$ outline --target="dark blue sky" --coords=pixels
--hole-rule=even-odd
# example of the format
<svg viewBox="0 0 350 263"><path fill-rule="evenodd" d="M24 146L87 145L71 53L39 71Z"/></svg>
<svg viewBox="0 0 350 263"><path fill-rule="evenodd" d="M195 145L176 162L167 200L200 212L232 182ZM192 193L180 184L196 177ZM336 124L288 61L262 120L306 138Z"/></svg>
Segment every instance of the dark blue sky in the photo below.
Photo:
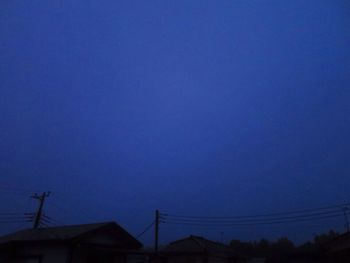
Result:
<svg viewBox="0 0 350 263"><path fill-rule="evenodd" d="M141 1L9 1L0 2L0 181L1 213L34 210L36 203L12 190L18 188L53 192L47 202L47 211L50 216L66 223L80 223L114 219L135 235L153 220L154 209L188 215L234 215L267 213L349 202L350 172L349 150L350 146L350 7L348 0L280 1L213 0ZM343 230L342 219L277 226L203 229L162 226L161 241L165 242L192 233L219 240L221 231L225 231L225 239L238 238L242 239L271 238L286 235L297 241L312 238L313 234L331 228ZM0 224L0 232L4 233L26 225ZM153 239L151 233L146 233L141 240L147 244Z"/></svg>

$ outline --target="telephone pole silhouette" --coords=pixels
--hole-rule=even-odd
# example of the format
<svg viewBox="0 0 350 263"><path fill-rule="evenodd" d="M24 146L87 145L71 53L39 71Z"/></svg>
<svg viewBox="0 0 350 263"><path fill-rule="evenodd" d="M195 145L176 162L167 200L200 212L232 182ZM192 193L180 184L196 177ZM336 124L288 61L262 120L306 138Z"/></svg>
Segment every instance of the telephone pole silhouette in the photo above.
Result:
<svg viewBox="0 0 350 263"><path fill-rule="evenodd" d="M159 237L159 231L160 215L159 210L156 210L155 213L155 249L154 247L155 251L155 255L159 254L158 253Z"/></svg>
<svg viewBox="0 0 350 263"><path fill-rule="evenodd" d="M50 191L48 192L44 192L40 195L39 196L36 192L35 194L31 196L31 198L39 200L39 206L37 211L36 214L33 226L34 229L37 229L39 226L41 221L43 208L45 201L46 197L48 197L49 196L51 192Z"/></svg>
<svg viewBox="0 0 350 263"><path fill-rule="evenodd" d="M347 211L350 209L347 207L343 207L342 209L345 221L345 226L348 233L350 230L349 220L347 215Z"/></svg>

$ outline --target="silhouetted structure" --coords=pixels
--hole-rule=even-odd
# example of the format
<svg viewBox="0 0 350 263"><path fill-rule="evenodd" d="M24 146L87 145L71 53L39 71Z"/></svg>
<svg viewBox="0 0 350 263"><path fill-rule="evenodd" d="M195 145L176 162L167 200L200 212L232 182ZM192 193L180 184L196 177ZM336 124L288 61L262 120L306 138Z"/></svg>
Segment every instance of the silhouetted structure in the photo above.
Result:
<svg viewBox="0 0 350 263"><path fill-rule="evenodd" d="M332 263L339 263L350 262L350 232L347 232L343 234L338 236L327 242L323 245L325 252L327 260L327 262Z"/></svg>
<svg viewBox="0 0 350 263"><path fill-rule="evenodd" d="M229 263L246 262L246 258L240 254L236 252L231 248L221 243L216 242L197 236L192 236L192 235L186 238L172 242L161 251L162 262L171 263L178 263L182 262L187 263L193 262L208 263L214 262L218 263L222 262Z"/></svg>
<svg viewBox="0 0 350 263"><path fill-rule="evenodd" d="M115 222L108 222L106 223L101 223L43 228L22 230L2 237L0 239L0 262L13 262L20 263L24 262L37 263L54 263L58 262L73 263L81 262L92 263L101 262L105 263L120 262L130 262L129 258L133 255L137 255L139 250L143 245Z"/></svg>

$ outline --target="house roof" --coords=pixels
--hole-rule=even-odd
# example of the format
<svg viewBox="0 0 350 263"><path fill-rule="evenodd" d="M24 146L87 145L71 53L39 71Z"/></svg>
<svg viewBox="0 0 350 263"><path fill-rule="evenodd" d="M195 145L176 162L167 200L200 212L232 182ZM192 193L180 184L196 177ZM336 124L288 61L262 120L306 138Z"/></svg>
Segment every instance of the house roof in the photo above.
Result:
<svg viewBox="0 0 350 263"><path fill-rule="evenodd" d="M350 248L350 233L349 231L339 235L331 240L328 241L323 244L322 247L325 248L330 251L334 251L348 249Z"/></svg>
<svg viewBox="0 0 350 263"><path fill-rule="evenodd" d="M103 223L84 224L78 225L73 225L53 227L33 229L27 229L23 230L0 237L0 246L11 243L26 242L48 242L52 241L57 242L61 242L78 241L84 239L84 238L100 231L107 230L111 233L118 239L127 244L131 244L136 247L142 247L142 244L132 236L125 230L115 222L105 222Z"/></svg>
<svg viewBox="0 0 350 263"><path fill-rule="evenodd" d="M168 253L207 253L215 255L222 254L226 254L224 255L230 256L243 257L238 253L237 253L230 247L221 243L212 241L199 236L195 236L191 235L189 237L172 242L167 246L163 250L163 252Z"/></svg>

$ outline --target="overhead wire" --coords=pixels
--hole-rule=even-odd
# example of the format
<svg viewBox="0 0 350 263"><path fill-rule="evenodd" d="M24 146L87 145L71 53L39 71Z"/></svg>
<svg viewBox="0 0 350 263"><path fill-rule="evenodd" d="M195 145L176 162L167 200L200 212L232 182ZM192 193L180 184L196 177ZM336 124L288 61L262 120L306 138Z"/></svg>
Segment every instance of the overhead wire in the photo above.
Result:
<svg viewBox="0 0 350 263"><path fill-rule="evenodd" d="M256 218L240 218L234 219L236 218L228 219L206 219L208 218L202 219L180 218L164 217L165 220L168 220L180 222L196 222L215 223L219 223L240 222L255 222L279 220L283 220L304 219L311 219L320 217L325 216L340 216L344 215L344 211L343 211L337 210L339 211L331 211L314 213L306 214L301 214L293 216L278 216L274 217Z"/></svg>
<svg viewBox="0 0 350 263"><path fill-rule="evenodd" d="M272 221L252 222L246 222L248 223L240 222L220 223L190 222L165 221L161 223L180 225L197 226L210 226L214 227L218 226L222 227L227 226L245 226L264 225L268 225L279 224L290 223L301 222L318 220L325 219L333 218L337 217L341 217L343 215L339 215L335 216L325 216L314 218L303 219L293 220L278 220Z"/></svg>
<svg viewBox="0 0 350 263"><path fill-rule="evenodd" d="M29 196L27 200L27 205L26 205L24 213L0 213L0 222L15 222L16 220L20 220L24 219L26 220L33 221L36 213L28 213L28 209L31 198L32 195L38 192L45 192L43 191L34 191L29 189L10 186L6 184L0 183L0 193L20 195L25 195ZM73 208L75 209L69 209L69 211L62 206L51 202L48 202L49 206L51 205L60 211L64 212L60 214L70 214L74 212L78 215L79 214L87 214L79 208L79 209ZM60 220L54 219L50 217L45 219L50 221L51 224L57 224L66 225ZM63 201L59 203L66 203L63 199ZM45 223L48 224L48 222ZM42 217L43 218L44 214Z"/></svg>
<svg viewBox="0 0 350 263"><path fill-rule="evenodd" d="M155 223L155 221L154 221L144 229L141 233L136 236L136 238L139 238L140 237L148 231Z"/></svg>
<svg viewBox="0 0 350 263"><path fill-rule="evenodd" d="M220 216L203 216L181 215L177 215L165 213L161 213L161 223L178 225L201 226L247 226L258 225L292 223L334 218L347 216L349 213L346 209L349 203L342 204L324 207L291 211L275 213L254 215Z"/></svg>
<svg viewBox="0 0 350 263"><path fill-rule="evenodd" d="M281 215L298 214L303 213L314 212L322 210L339 209L350 206L350 203L343 203L341 204L334 205L308 209L304 209L289 211L280 212L264 214L243 215L231 216L202 216L182 215L165 213L161 213L162 216L170 217L183 218L205 219L225 219L242 218L261 217L276 216Z"/></svg>
<svg viewBox="0 0 350 263"><path fill-rule="evenodd" d="M42 192L40 191L36 191L28 189L15 187L11 187L6 185L0 184L0 191L4 193L11 194L25 195L29 195L34 193L37 192Z"/></svg>
<svg viewBox="0 0 350 263"><path fill-rule="evenodd" d="M59 220L58 220L46 215L47 214L43 214L42 217L42 219L54 225L65 225L65 223L64 223Z"/></svg>
<svg viewBox="0 0 350 263"><path fill-rule="evenodd" d="M4 216L9 215L23 215L26 213L0 213L0 217L4 215Z"/></svg>
<svg viewBox="0 0 350 263"><path fill-rule="evenodd" d="M28 215L27 215L24 213L12 213L6 214L4 213L0 215L0 220L15 220L28 219Z"/></svg>
<svg viewBox="0 0 350 263"><path fill-rule="evenodd" d="M79 207L72 208L68 209L63 205L60 205L67 202L60 198L58 198L59 204L58 203L54 201L50 201L50 204L57 209L61 210L67 214L71 214L73 211L76 215L80 214L78 215L82 214L86 216L86 217L90 217L88 213Z"/></svg>
<svg viewBox="0 0 350 263"><path fill-rule="evenodd" d="M52 222L52 221L47 219L43 217L40 219L40 224L46 224L48 226L55 226L56 224Z"/></svg>

